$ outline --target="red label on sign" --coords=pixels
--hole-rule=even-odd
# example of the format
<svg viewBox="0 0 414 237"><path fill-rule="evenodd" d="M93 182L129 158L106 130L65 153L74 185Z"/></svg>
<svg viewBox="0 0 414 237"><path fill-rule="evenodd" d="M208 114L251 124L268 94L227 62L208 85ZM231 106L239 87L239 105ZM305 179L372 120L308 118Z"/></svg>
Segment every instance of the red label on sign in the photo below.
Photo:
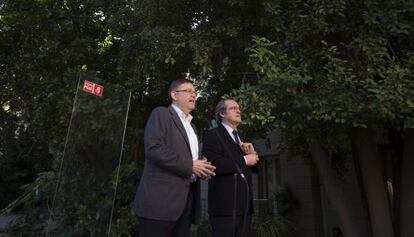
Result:
<svg viewBox="0 0 414 237"><path fill-rule="evenodd" d="M98 96L102 96L103 92L103 86L86 80L85 79L83 87L83 91L84 91L88 93L94 94Z"/></svg>

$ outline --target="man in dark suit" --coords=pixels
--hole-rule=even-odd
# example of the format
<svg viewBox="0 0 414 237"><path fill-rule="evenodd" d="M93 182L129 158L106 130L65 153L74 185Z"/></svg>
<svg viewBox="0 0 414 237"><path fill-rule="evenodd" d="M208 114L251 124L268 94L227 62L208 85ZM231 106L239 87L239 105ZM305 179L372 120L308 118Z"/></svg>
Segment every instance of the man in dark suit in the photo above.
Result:
<svg viewBox="0 0 414 237"><path fill-rule="evenodd" d="M199 179L214 175L214 166L204 159L199 159L200 155L199 143L194 128L191 123L192 117L189 113L195 108L196 92L192 81L181 79L172 82L169 91L172 101L172 105L168 107L158 107L153 110L146 124L144 137L145 155L145 165L135 198L133 207L139 218L139 237L190 237L190 224L198 221L200 212L200 194Z"/></svg>
<svg viewBox="0 0 414 237"><path fill-rule="evenodd" d="M244 143L238 132L237 128L241 122L241 114L239 105L234 99L227 99L219 102L216 108L216 120L220 123L218 127L210 130L206 133L203 143L203 154L216 168L215 172L216 176L209 180L208 193L208 210L214 237L246 237L250 235L251 214L253 213L251 168L259 161L258 157L251 143Z"/></svg>

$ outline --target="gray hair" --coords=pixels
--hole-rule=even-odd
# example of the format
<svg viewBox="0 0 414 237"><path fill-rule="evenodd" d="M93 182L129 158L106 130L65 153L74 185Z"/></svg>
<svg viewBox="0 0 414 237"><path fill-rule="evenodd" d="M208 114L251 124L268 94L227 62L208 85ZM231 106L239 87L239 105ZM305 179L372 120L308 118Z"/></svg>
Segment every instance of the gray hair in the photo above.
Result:
<svg viewBox="0 0 414 237"><path fill-rule="evenodd" d="M219 125L222 121L222 118L220 114L225 111L226 111L226 106L225 101L227 100L220 100L216 106L215 115L216 121Z"/></svg>

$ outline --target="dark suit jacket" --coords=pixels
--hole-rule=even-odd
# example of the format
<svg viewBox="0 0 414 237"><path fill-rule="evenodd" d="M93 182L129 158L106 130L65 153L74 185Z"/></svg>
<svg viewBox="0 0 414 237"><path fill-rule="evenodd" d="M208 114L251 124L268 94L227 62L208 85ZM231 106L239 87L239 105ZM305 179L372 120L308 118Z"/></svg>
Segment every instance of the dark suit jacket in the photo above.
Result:
<svg viewBox="0 0 414 237"><path fill-rule="evenodd" d="M193 196L192 222L198 222L200 215L200 186L198 181L194 184L190 184L190 178L192 174L192 166L193 162L188 138L183 125L175 110L171 107L158 107L153 110L146 124L144 137L145 155L146 159L144 169L137 191L133 205L133 208L139 217L157 220L172 221L176 221L182 213L184 209L190 187L192 186Z"/></svg>
<svg viewBox="0 0 414 237"><path fill-rule="evenodd" d="M239 175L237 177L237 215L243 215L248 207L248 214L253 213L252 196L252 188L251 167L247 166L243 157L245 154L241 149L234 141L223 125L220 124L219 126L208 131L205 136L203 142L203 154L216 168L215 173L217 175L209 180L208 193L208 211L211 216L221 216L232 215L234 200L235 179L234 175L237 171L234 161L236 162L245 176L249 186L249 195L247 195L247 188L245 183ZM247 196L249 196L249 205L247 208L246 204ZM228 149L228 152L225 147L225 145Z"/></svg>

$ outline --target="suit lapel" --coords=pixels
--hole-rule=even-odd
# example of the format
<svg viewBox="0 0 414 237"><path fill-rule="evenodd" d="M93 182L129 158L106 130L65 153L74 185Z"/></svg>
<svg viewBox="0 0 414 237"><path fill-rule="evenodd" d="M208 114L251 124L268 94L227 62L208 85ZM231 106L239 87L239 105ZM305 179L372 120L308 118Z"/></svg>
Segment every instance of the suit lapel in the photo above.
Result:
<svg viewBox="0 0 414 237"><path fill-rule="evenodd" d="M178 116L178 115L174 109L170 106L168 107L171 114L171 116L173 120L179 131L183 137L185 141L190 152L191 154L190 142L189 144L189 139L185 130L184 126L181 121L181 120Z"/></svg>

